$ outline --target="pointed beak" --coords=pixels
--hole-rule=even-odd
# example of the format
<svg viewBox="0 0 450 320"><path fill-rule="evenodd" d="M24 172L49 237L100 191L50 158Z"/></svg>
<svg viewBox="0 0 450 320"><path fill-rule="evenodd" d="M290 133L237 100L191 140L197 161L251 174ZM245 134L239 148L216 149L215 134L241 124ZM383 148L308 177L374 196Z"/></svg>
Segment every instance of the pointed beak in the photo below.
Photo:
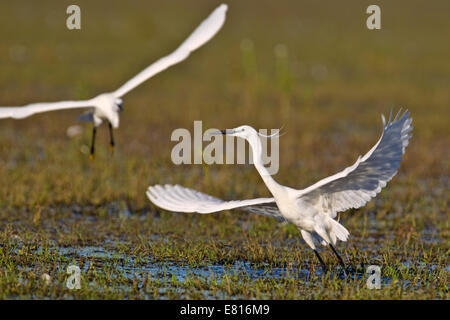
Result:
<svg viewBox="0 0 450 320"><path fill-rule="evenodd" d="M223 130L219 130L214 132L211 132L212 135L224 135L233 134L234 132L234 130L232 129L227 129Z"/></svg>

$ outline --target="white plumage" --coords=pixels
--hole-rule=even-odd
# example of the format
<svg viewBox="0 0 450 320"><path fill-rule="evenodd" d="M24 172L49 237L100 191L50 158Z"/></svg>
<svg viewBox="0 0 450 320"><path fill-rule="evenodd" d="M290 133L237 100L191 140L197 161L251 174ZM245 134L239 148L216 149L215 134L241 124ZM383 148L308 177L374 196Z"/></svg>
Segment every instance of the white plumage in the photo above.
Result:
<svg viewBox="0 0 450 320"><path fill-rule="evenodd" d="M87 100L83 100L81 101L65 101L49 103L37 103L29 104L23 107L1 107L0 112L0 118L7 118L22 119L30 116L37 113L58 110L77 108L82 108L90 106L90 102Z"/></svg>
<svg viewBox="0 0 450 320"><path fill-rule="evenodd" d="M258 214L282 220L283 218L276 205L274 198L261 198L245 200L225 201L197 191L177 185L165 185L163 186L157 185L148 187L147 195L153 203L168 210L180 212L195 212L205 214L226 210L235 209L239 209L249 211Z"/></svg>
<svg viewBox="0 0 450 320"><path fill-rule="evenodd" d="M224 25L227 8L227 4L222 4L213 11L208 18L203 21L179 47L172 53L160 59L142 71L123 85L112 94L116 97L121 97L148 79L171 66L185 60L190 54L192 52L210 40L220 29Z"/></svg>
<svg viewBox="0 0 450 320"><path fill-rule="evenodd" d="M208 213L232 209L241 209L279 219L284 219L294 224L299 228L304 239L311 248L315 250L317 241L327 244L335 244L337 240L346 241L349 233L345 227L336 220L337 212L345 211L351 208L358 208L363 206L372 198L376 196L396 174L406 147L409 143L412 119L407 111L400 116L400 111L394 119L391 114L387 123L382 115L383 129L381 137L372 149L351 166L336 174L321 180L309 187L299 190L280 185L272 178L262 163L262 145L256 130L248 126L242 126L234 129L221 131L220 133L243 138L249 142L253 153L254 165L274 198L263 198L239 201L224 201L196 191L178 186L152 186L148 188L147 195L154 204L169 211Z"/></svg>
<svg viewBox="0 0 450 320"><path fill-rule="evenodd" d="M337 212L341 212L353 208L360 208L377 195L396 174L406 147L409 143L412 118L408 118L409 114L407 111L399 118L400 111L392 121L392 112L387 125L384 116L382 116L383 126L383 131L380 138L373 148L362 157L359 157L353 165L334 175L321 180L313 185L305 189L298 192L297 196L301 199L320 206L326 210L332 218L335 218Z"/></svg>

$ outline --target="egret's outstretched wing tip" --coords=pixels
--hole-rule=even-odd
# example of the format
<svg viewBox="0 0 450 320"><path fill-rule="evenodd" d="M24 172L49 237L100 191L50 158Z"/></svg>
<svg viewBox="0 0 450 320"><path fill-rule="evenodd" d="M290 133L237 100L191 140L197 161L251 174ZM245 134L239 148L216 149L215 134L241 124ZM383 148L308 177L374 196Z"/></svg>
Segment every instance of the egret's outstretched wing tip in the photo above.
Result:
<svg viewBox="0 0 450 320"><path fill-rule="evenodd" d="M227 12L228 8L228 5L225 3L223 3L216 9L224 12Z"/></svg>
<svg viewBox="0 0 450 320"><path fill-rule="evenodd" d="M397 173L399 167L402 160L402 156L405 152L405 148L409 145L409 141L412 136L411 132L413 128L411 125L412 119L408 110L402 113L398 112L394 118L391 110L388 122L382 114L383 127L383 132L381 137L372 149L356 161L354 165L343 170L334 175L323 179L309 187L298 192L298 197L310 201L315 205L319 202L320 208L331 208L329 212L333 217L338 212L346 211L351 208L358 208L363 206L380 192Z"/></svg>
<svg viewBox="0 0 450 320"><path fill-rule="evenodd" d="M175 51L159 59L147 67L116 90L113 93L115 97L121 97L145 81L173 65L179 63L187 58L191 52L199 48L211 39L220 30L224 23L226 18L226 12L229 7L225 4L221 4L204 20L197 27L181 44Z"/></svg>
<svg viewBox="0 0 450 320"><path fill-rule="evenodd" d="M189 188L186 188L179 185L169 185L155 185L148 188L146 193L150 201L160 208L171 211L180 212L193 212L205 214L234 209L239 209L279 219L283 218L276 206L273 198L262 198L233 201L225 201Z"/></svg>
<svg viewBox="0 0 450 320"><path fill-rule="evenodd" d="M40 113L59 110L77 108L83 108L92 107L91 101L82 100L78 101L69 101L47 102L32 103L24 106L10 107L0 107L0 118L6 118L21 119L26 118L35 114Z"/></svg>

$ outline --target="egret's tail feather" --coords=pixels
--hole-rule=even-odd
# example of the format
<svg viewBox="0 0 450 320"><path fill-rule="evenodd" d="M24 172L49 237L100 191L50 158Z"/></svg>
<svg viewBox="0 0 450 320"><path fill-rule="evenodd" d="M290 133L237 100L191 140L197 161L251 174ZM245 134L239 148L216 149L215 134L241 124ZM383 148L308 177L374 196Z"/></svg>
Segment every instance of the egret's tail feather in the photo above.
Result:
<svg viewBox="0 0 450 320"><path fill-rule="evenodd" d="M337 239L338 239L345 242L346 241L347 241L349 234L348 230L341 224L333 219L331 219L331 227L332 225L331 231Z"/></svg>

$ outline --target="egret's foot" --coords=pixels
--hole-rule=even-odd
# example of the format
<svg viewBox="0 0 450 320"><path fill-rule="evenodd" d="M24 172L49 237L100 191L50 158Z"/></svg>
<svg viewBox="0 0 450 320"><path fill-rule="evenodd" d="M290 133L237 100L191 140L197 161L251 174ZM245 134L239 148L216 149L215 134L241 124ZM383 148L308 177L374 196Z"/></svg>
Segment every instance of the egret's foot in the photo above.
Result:
<svg viewBox="0 0 450 320"><path fill-rule="evenodd" d="M89 157L90 161L94 161L94 154L90 154Z"/></svg>
<svg viewBox="0 0 450 320"><path fill-rule="evenodd" d="M115 149L114 145L110 145L109 150L110 150L110 154L113 155L114 153L114 149Z"/></svg>

